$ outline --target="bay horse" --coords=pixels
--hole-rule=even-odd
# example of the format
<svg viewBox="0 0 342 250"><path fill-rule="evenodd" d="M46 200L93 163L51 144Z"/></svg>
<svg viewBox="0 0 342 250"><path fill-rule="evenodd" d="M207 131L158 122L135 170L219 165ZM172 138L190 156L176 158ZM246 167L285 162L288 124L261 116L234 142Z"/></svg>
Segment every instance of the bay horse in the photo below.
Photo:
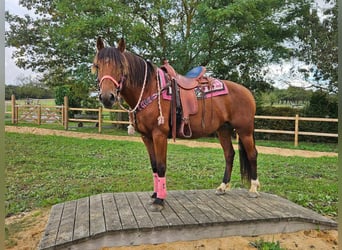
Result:
<svg viewBox="0 0 342 250"><path fill-rule="evenodd" d="M105 108L111 108L117 102L121 103L121 97L130 107L129 111L134 127L140 134L148 152L152 171L154 188L150 204L150 211L161 211L164 207L164 201L167 195L166 178L167 141L173 126L170 125L172 101L162 98L162 92L166 92L165 88L161 88L158 77L158 67L139 56L126 50L125 40L121 39L117 47L105 47L103 40L99 37L96 44L97 49L92 68L92 72L97 75L99 91L99 99ZM256 108L254 97L247 88L239 84L225 80L219 80L224 83L229 91L228 94L212 97L198 101L198 109L196 113L189 116L189 121L191 125L191 139L203 137L216 132L224 152L225 164L225 169L222 182L216 190L216 194L223 194L230 189L230 183L234 157L235 153L232 144L231 138L234 128L239 136L239 149L241 178L250 182L249 196L254 197L259 197L258 189L260 185L257 176L257 153L254 136L254 119ZM177 138L185 137L178 134Z"/></svg>

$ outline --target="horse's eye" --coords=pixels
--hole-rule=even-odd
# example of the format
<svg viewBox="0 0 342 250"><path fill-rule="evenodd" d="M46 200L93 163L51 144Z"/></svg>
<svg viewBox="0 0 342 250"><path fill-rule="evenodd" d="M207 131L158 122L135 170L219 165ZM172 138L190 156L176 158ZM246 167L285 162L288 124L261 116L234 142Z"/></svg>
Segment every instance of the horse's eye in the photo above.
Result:
<svg viewBox="0 0 342 250"><path fill-rule="evenodd" d="M94 63L91 68L91 73L93 74L97 74L97 73L99 69L99 65Z"/></svg>

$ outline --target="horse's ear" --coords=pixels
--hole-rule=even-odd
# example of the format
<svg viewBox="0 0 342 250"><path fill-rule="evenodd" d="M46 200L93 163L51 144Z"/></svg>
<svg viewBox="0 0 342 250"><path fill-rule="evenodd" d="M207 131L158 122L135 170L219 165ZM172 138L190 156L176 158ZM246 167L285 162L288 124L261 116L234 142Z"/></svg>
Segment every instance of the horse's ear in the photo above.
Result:
<svg viewBox="0 0 342 250"><path fill-rule="evenodd" d="M119 51L124 52L126 48L126 46L124 38L121 38L118 43L118 47Z"/></svg>
<svg viewBox="0 0 342 250"><path fill-rule="evenodd" d="M105 47L104 44L104 43L101 37L98 37L97 39L96 48L97 46L97 51L99 51Z"/></svg>

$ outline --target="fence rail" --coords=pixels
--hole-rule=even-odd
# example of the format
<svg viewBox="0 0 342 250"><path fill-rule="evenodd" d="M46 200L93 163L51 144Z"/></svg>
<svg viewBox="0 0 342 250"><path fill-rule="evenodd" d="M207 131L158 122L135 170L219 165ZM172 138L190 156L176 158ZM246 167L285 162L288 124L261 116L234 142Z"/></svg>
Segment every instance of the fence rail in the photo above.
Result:
<svg viewBox="0 0 342 250"><path fill-rule="evenodd" d="M6 106L5 114L11 114L13 124L17 124L19 121L34 122L40 125L43 120L42 117L42 109L51 109L60 110L60 112L53 113L60 118L55 119L64 126L65 130L68 130L69 126L69 122L77 122L81 123L85 122L90 123L95 123L99 133L103 132L102 131L103 124L129 124L129 121L121 120L112 121L103 119L103 112L112 113L124 113L127 111L121 110L117 110L103 109L102 107L96 108L75 108L69 107L67 97L64 98L64 106L51 106L47 107L39 105L17 105L14 96L12 96L11 107L12 107L11 111L8 111ZM315 132L299 131L299 125L300 121L317 122L327 122L338 123L338 119L334 118L324 118L302 117L298 115L294 117L274 116L266 116L256 115L254 119L275 120L286 120L294 122L294 130L284 130L262 129L255 128L255 132L258 133L283 134L294 135L294 145L298 147L298 135L327 137L338 137L338 133L329 133ZM76 111L97 113L97 115L87 116L87 115L71 118L69 116L69 111ZM31 119L25 119L25 115L19 117L20 111L28 107L30 108L33 115L25 114ZM34 112L31 110L37 110Z"/></svg>
<svg viewBox="0 0 342 250"><path fill-rule="evenodd" d="M321 122L338 122L338 118L321 118L305 117L301 117L300 118L298 114L294 117L272 116L261 116L255 115L255 119L279 120L291 120L295 122L295 126L294 131L290 130L279 130L259 129L255 129L255 132L269 133L282 134L287 134L294 135L294 145L298 147L298 136L301 135L315 136L328 137L338 137L338 133L330 133L314 132L310 132L300 131L299 128L299 121Z"/></svg>

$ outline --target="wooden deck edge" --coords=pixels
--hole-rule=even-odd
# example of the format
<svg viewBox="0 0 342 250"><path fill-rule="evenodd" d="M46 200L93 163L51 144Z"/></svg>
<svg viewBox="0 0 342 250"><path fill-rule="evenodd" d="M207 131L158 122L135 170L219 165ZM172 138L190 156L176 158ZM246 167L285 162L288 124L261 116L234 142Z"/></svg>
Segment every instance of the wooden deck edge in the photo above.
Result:
<svg viewBox="0 0 342 250"><path fill-rule="evenodd" d="M292 218L289 220L286 218L280 220L276 219L247 221L242 223L240 222L234 222L216 223L212 225L190 226L173 226L166 228L154 228L135 230L127 230L109 231L60 245L56 245L44 248L37 248L41 250L46 250L71 249L69 250L99 249L103 247L110 247L129 246L147 244L157 244L174 242L179 241L187 241L234 236L242 236L246 237L257 236L265 234L290 233L305 230L328 230L337 229L337 223L322 221L312 221L305 218Z"/></svg>

